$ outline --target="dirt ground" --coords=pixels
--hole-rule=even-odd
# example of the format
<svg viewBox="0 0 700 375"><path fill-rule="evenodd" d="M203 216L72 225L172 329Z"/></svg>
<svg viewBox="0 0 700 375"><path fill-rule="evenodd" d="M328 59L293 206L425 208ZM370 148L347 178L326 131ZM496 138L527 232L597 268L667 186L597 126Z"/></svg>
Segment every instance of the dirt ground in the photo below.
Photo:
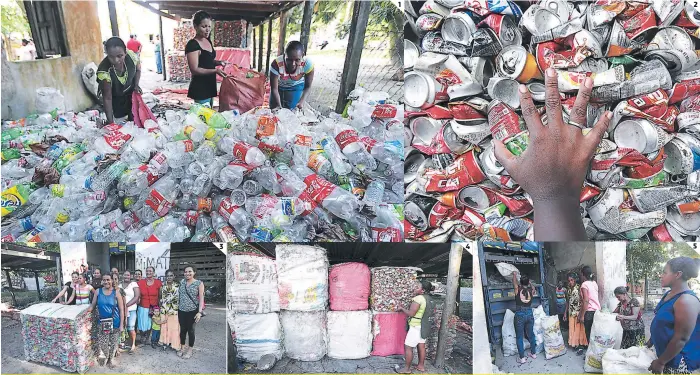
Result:
<svg viewBox="0 0 700 375"><path fill-rule="evenodd" d="M286 357L276 363L274 367L268 371L260 371L256 369L254 364L245 363L239 366L240 373L270 373L274 374L295 373L344 373L375 374L394 373L394 365L403 365L404 361L403 355L385 357L373 356L367 358L354 360L343 360L324 357L321 361L309 362L304 362L291 359ZM445 373L445 371L437 368L426 361L425 366L428 374ZM417 363L417 356L414 354L414 363Z"/></svg>
<svg viewBox="0 0 700 375"><path fill-rule="evenodd" d="M133 355L122 353L118 359L118 368L112 369L96 365L90 368L89 373L171 373L184 374L207 373L226 373L226 346L221 344L226 342L225 331L225 305L207 305L207 315L196 325L196 339L192 358L187 360L177 357L174 351L164 351L143 346ZM59 368L26 361L24 357L23 341L20 322L3 316L1 337L2 345L1 361L2 367L2 373L66 373Z"/></svg>
<svg viewBox="0 0 700 375"><path fill-rule="evenodd" d="M538 354L536 360L528 359L527 363L521 365L516 362L517 356L504 357L500 346L496 351L496 359L495 363L502 372L509 373L525 373L529 374L536 373L583 373L584 355L578 356L574 350L567 346L567 352L562 356L548 360L545 359L544 353ZM647 340L649 337L649 328L654 315L653 312L644 312L643 319L645 323ZM568 331L563 331L562 335L565 341L568 342Z"/></svg>

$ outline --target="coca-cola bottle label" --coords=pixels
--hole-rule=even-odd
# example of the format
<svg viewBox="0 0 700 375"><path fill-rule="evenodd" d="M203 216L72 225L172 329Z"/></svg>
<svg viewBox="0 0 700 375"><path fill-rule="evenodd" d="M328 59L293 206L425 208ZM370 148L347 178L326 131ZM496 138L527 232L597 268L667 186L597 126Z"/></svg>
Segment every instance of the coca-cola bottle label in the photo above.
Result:
<svg viewBox="0 0 700 375"><path fill-rule="evenodd" d="M169 211L173 204L166 199L165 199L161 193L154 189L152 189L148 197L145 202L151 208L161 217L165 216Z"/></svg>
<svg viewBox="0 0 700 375"><path fill-rule="evenodd" d="M310 147L312 144L312 138L313 137L304 135L298 134L295 137L294 144L297 145Z"/></svg>
<svg viewBox="0 0 700 375"><path fill-rule="evenodd" d="M394 118L397 113L397 109L395 106L387 104L382 104L376 106L371 116L373 118L379 118L383 119Z"/></svg>
<svg viewBox="0 0 700 375"><path fill-rule="evenodd" d="M192 140L184 140L183 143L185 146L185 152L192 152L194 149L194 144Z"/></svg>
<svg viewBox="0 0 700 375"><path fill-rule="evenodd" d="M317 202L321 203L332 193L336 186L315 174L311 174L304 179L305 184L307 186L305 190L308 195Z"/></svg>
<svg viewBox="0 0 700 375"><path fill-rule="evenodd" d="M392 227L386 228L372 228L372 233L373 239L377 242L402 242L401 233L399 229Z"/></svg>
<svg viewBox="0 0 700 375"><path fill-rule="evenodd" d="M335 138L336 141L339 145L342 151L350 144L353 143L358 142L358 134L356 130L352 129L348 129L340 132Z"/></svg>
<svg viewBox="0 0 700 375"><path fill-rule="evenodd" d="M244 161L248 151L252 148L252 146L243 142L236 142L233 147L233 156L237 159Z"/></svg>
<svg viewBox="0 0 700 375"><path fill-rule="evenodd" d="M211 212L212 206L212 202L211 198L198 198L198 211L200 211Z"/></svg>
<svg viewBox="0 0 700 375"><path fill-rule="evenodd" d="M262 137L272 136L275 133L276 125L278 121L276 116L270 116L266 115L262 116L258 119L258 125L256 131L256 136L259 140Z"/></svg>

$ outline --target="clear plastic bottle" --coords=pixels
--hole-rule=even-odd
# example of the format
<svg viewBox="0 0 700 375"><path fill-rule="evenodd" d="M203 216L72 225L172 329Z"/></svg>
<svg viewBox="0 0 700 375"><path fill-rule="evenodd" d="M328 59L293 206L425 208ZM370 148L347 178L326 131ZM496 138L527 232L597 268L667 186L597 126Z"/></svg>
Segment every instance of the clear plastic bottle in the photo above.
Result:
<svg viewBox="0 0 700 375"><path fill-rule="evenodd" d="M169 217L156 226L152 234L147 238L146 242L159 242L163 241L172 242L181 242L190 237L191 233L189 229L181 223L177 218Z"/></svg>
<svg viewBox="0 0 700 375"><path fill-rule="evenodd" d="M153 222L159 218L165 216L173 205L179 193L178 187L176 181L169 176L165 176L151 186L146 195L142 196L137 204L140 208L140 216L141 220L148 224Z"/></svg>
<svg viewBox="0 0 700 375"><path fill-rule="evenodd" d="M213 242L214 240L213 236L215 234L211 219L208 215L200 215L197 221L195 233L190 240L190 242Z"/></svg>
<svg viewBox="0 0 700 375"><path fill-rule="evenodd" d="M320 144L331 163L335 172L339 175L347 175L352 171L352 167L343 157L339 147L335 140L331 136L325 135L319 139L318 143Z"/></svg>
<svg viewBox="0 0 700 375"><path fill-rule="evenodd" d="M377 164L373 157L368 153L360 139L357 130L340 122L336 124L334 131L335 139L339 147L342 152L354 166L362 166L371 170L376 169Z"/></svg>
<svg viewBox="0 0 700 375"><path fill-rule="evenodd" d="M104 171L96 175L91 181L89 186L90 190L95 191L105 191L110 185L114 181L118 178L128 169L128 165L125 163L120 161L116 161L111 165Z"/></svg>
<svg viewBox="0 0 700 375"><path fill-rule="evenodd" d="M254 168L263 165L267 159L264 153L256 147L244 142L235 139L231 137L223 137L218 145L219 149L224 153L231 154L237 159L244 162Z"/></svg>
<svg viewBox="0 0 700 375"><path fill-rule="evenodd" d="M277 173L281 178L280 187L281 185L281 191L284 196L292 196L297 197L306 187L306 185L301 178L294 173L287 164L278 163L275 168Z"/></svg>
<svg viewBox="0 0 700 375"><path fill-rule="evenodd" d="M368 205L377 205L381 203L384 195L385 188L385 184L380 180L374 180L368 184L362 202Z"/></svg>
<svg viewBox="0 0 700 375"><path fill-rule="evenodd" d="M212 211L212 198L204 198L191 194L185 194L176 201L176 207L187 210L194 210L208 212Z"/></svg>
<svg viewBox="0 0 700 375"><path fill-rule="evenodd" d="M241 184L243 180L243 176L247 169L245 166L232 163L223 168L220 172L218 177L215 181L215 185L224 190L230 189L234 189L238 188Z"/></svg>
<svg viewBox="0 0 700 375"><path fill-rule="evenodd" d="M306 190L310 197L320 204L328 211L344 220L348 220L356 214L359 205L356 197L352 194L327 181L315 174L309 168L302 166L295 166L294 171L299 177L303 178L307 187Z"/></svg>
<svg viewBox="0 0 700 375"><path fill-rule="evenodd" d="M234 230L228 223L220 214L216 212L212 212L211 215L212 226L216 233L219 241L228 243L233 242L238 242Z"/></svg>
<svg viewBox="0 0 700 375"><path fill-rule="evenodd" d="M400 220L392 214L387 205L381 204L376 211L377 214L371 225L372 227L372 237L375 242L403 242L403 226Z"/></svg>
<svg viewBox="0 0 700 375"><path fill-rule="evenodd" d="M238 238L242 241L246 241L254 224L251 215L242 207L233 205L230 197L224 196L219 196L214 199L215 206L218 207L218 212L223 218L227 220L234 229Z"/></svg>

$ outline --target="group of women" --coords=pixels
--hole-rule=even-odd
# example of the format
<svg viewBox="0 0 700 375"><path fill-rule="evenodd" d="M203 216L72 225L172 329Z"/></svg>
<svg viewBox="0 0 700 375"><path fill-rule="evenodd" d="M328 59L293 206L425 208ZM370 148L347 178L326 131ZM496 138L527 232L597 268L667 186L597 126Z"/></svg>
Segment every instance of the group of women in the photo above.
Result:
<svg viewBox="0 0 700 375"><path fill-rule="evenodd" d="M118 37L112 37L104 43L106 56L98 66L97 77L99 87L98 96L102 96L107 124L122 124L133 119L132 108L132 92L141 93L140 83L141 73L141 65L139 56L126 48L124 41ZM227 77L223 68L229 63L216 59L217 54L211 40L212 18L206 11L197 11L193 17L193 25L196 36L188 42L185 49L188 64L192 77L187 95L197 103L213 107L213 98L217 96L217 87L216 76ZM314 73L313 64L305 54L303 45L297 41L292 41L287 46L284 54L275 58L270 67L270 108L301 108L312 85Z"/></svg>
<svg viewBox="0 0 700 375"><path fill-rule="evenodd" d="M86 283L86 275L73 271L71 282L67 283L53 301L71 305L90 305L88 312L95 312L95 317L98 321L98 342L101 364L105 364L112 368L116 366L116 360L121 350L133 353L137 350L137 330L141 335L140 344L145 345L151 344L152 348L161 347L163 351L170 349L174 350L180 358L190 359L195 341L195 326L203 315L204 305L204 283L195 278L196 270L191 265L184 268L184 278L178 283L172 270L166 270L165 284L155 276L155 269L151 267L146 268L146 275L144 279L140 270L135 271L133 280L130 271L126 270L120 275L118 268L112 268L111 272L101 276L101 286L96 288Z"/></svg>
<svg viewBox="0 0 700 375"><path fill-rule="evenodd" d="M645 324L642 318L642 307L637 299L630 296L625 285L615 288L614 293L619 302L614 311L623 328L622 349L638 346L653 347L658 358L652 362L649 371L667 374L690 374L700 370L700 299L689 287L688 281L698 277L699 261L688 257L678 257L668 261L661 275L661 286L670 289L662 297L654 310L655 314L650 327L650 339L646 339ZM568 283L565 294L565 306L562 321L568 321L568 344L575 349L578 355L582 355L590 342L592 325L596 312L601 310L598 285L590 266L584 266L579 273L570 273L567 278ZM531 345L530 357L536 358L535 350L534 319L531 305L535 290L527 275L522 275L519 281L513 273L516 301L515 326L520 363L527 363L523 342L526 331ZM561 294L557 293L557 299L561 299Z"/></svg>

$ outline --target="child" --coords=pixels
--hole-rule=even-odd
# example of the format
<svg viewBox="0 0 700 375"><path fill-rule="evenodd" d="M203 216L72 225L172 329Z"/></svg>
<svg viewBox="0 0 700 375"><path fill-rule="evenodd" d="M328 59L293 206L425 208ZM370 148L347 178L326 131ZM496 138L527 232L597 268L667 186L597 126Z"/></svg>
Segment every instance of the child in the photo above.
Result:
<svg viewBox="0 0 700 375"><path fill-rule="evenodd" d="M559 317L560 323L560 327L565 328L564 319L565 314L566 310L566 291L563 281L559 281L557 285L556 292L556 301L557 313Z"/></svg>
<svg viewBox="0 0 700 375"><path fill-rule="evenodd" d="M160 310L159 306L154 306L153 309L152 325L151 346L155 349L158 344L160 337L160 331L161 333L160 326L167 322L166 316L160 314ZM165 350L165 347L162 348Z"/></svg>

